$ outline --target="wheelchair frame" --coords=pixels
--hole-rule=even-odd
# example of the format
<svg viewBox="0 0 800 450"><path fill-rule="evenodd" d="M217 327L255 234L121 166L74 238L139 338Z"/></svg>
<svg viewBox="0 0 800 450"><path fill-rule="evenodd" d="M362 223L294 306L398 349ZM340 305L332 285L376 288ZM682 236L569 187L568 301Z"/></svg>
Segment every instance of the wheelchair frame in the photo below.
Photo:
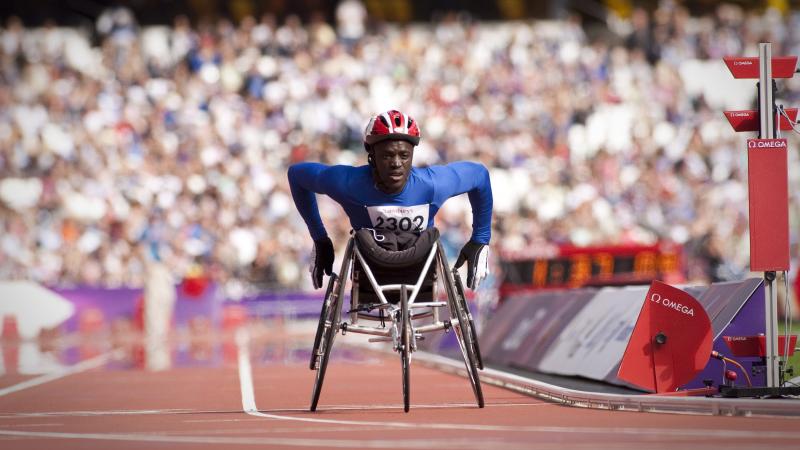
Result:
<svg viewBox="0 0 800 450"><path fill-rule="evenodd" d="M368 342L392 342L392 349L399 353L401 361L404 411L408 413L410 406L410 354L417 350L417 339L424 339L423 333L454 330L465 364L469 380L477 403L481 409L485 405L478 372L483 366L472 316L469 311L460 276L456 269L450 270L443 248L438 239L431 249L415 284L379 284L356 243L355 238L351 233L346 249L339 276L335 272L330 276L321 310L309 367L317 372L312 393L310 411L316 411L333 343L338 332L350 332L376 336ZM356 258L380 302L360 306L358 285L360 280L351 280L352 290L349 321L342 320L342 309L347 281ZM433 301L416 303L419 292L435 259L436 268L433 283ZM445 287L447 302L436 301L439 278ZM388 302L385 295L386 291L399 291L400 301L396 304ZM359 325L359 319L380 322L378 326ZM416 326L414 321L432 317L432 323ZM439 309L448 306L449 316L443 321ZM414 309L431 308L427 312L413 313ZM376 309L379 315L369 314Z"/></svg>

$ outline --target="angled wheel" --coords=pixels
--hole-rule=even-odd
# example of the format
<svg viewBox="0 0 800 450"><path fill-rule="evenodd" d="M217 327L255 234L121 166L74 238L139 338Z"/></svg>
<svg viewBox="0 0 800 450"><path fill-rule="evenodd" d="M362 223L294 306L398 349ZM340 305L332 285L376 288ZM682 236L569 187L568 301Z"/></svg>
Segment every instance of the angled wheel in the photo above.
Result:
<svg viewBox="0 0 800 450"><path fill-rule="evenodd" d="M310 370L315 370L320 356L319 352L321 339L325 330L325 323L327 319L331 304L331 296L334 291L334 287L337 283L338 278L336 273L332 273L329 278L324 298L321 309L320 316L312 350L309 366Z"/></svg>
<svg viewBox="0 0 800 450"><path fill-rule="evenodd" d="M455 319L453 326L459 347L461 351L467 371L468 377L477 403L480 409L485 406L480 380L478 373L478 363L473 346L468 344L474 340L469 324L469 318L467 313L459 301L452 272L449 270L447 262L444 256L444 250L439 242L438 257L441 269L444 276L444 282L448 300L448 305L451 312L451 320Z"/></svg>
<svg viewBox="0 0 800 450"><path fill-rule="evenodd" d="M311 411L316 411L319 400L319 396L322 391L322 384L325 380L325 372L328 368L328 361L331 355L331 351L336 334L339 330L339 311L342 306L342 291L340 282L336 282L329 297L325 299L326 306L322 306L325 311L324 320L321 321L321 330L319 342L316 353L315 351L317 375L314 379L314 388L311 393Z"/></svg>
<svg viewBox="0 0 800 450"><path fill-rule="evenodd" d="M400 347L399 351L401 360L404 410L407 414L410 408L410 363L411 341L411 322L407 296L406 286L402 285L400 293L400 302L401 310L400 314L401 318L400 323L401 328L400 337Z"/></svg>
<svg viewBox="0 0 800 450"><path fill-rule="evenodd" d="M473 339L469 325L463 326L460 324L467 324L468 320L459 305L456 304L458 323L454 327L456 335L465 363L475 398L477 403L480 408L484 408L484 400L478 372L478 364L473 347L467 344Z"/></svg>
<svg viewBox="0 0 800 450"><path fill-rule="evenodd" d="M471 336L471 345L476 358L478 369L483 370L484 367L480 350L477 332L472 315L470 312L466 299L464 288L461 277L457 270L453 269L453 277L454 279L459 302L467 315Z"/></svg>
<svg viewBox="0 0 800 450"><path fill-rule="evenodd" d="M315 344L316 349L312 355L312 362L316 371L315 381L312 392L310 411L316 411L333 343L340 326L341 310L342 299L344 298L344 289L348 278L352 254L353 239L351 238L346 249L339 276L333 282L329 281L330 294L326 296L320 318L320 326L318 326L319 342Z"/></svg>
<svg viewBox="0 0 800 450"><path fill-rule="evenodd" d="M338 327L338 320L336 320L334 311L338 306L338 295L329 307L323 324L323 328L317 352L318 358L316 366L316 375L312 393L310 411L315 411L318 403L333 343Z"/></svg>

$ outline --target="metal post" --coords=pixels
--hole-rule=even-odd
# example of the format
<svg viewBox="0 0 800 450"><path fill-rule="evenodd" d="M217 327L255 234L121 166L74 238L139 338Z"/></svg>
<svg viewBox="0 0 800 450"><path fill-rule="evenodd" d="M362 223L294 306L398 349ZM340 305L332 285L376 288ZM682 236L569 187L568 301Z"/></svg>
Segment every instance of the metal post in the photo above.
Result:
<svg viewBox="0 0 800 450"><path fill-rule="evenodd" d="M777 319L777 292L775 284L776 272L772 271L768 271L763 273L766 287L765 294L765 319L766 323L765 340L766 376L766 387L780 387L780 372L778 356Z"/></svg>
<svg viewBox="0 0 800 450"><path fill-rule="evenodd" d="M766 271L764 277L766 290L765 295L765 331L766 381L766 387L780 387L779 367L777 345L778 341L777 334L777 292L774 285L776 275L774 271ZM775 122L771 59L771 43L759 43L759 63L760 67L759 90L760 139L775 139Z"/></svg>
<svg viewBox="0 0 800 450"><path fill-rule="evenodd" d="M774 103L772 85L771 54L771 43L759 43L759 63L760 67L759 88L760 139L775 139L774 118L773 107Z"/></svg>

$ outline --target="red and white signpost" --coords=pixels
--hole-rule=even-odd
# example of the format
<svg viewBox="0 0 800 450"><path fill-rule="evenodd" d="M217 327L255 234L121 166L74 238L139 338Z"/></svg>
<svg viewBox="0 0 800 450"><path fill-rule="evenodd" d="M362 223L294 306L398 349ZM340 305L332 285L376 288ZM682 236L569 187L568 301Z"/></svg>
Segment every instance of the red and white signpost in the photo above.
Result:
<svg viewBox="0 0 800 450"><path fill-rule="evenodd" d="M736 131L759 131L758 139L747 139L749 190L750 251L750 263L752 271L763 271L767 289L765 298L766 382L768 388L779 388L782 381L778 356L777 317L777 292L775 288L776 272L782 271L785 279L789 264L788 176L786 139L776 139L776 129L790 130L797 116L797 109L785 109L788 119L775 107L773 78L791 78L796 71L797 57L772 57L770 43L760 43L759 48L759 57L727 57L723 59L735 78L758 78L759 111L726 111L725 115ZM757 115L760 121L755 121Z"/></svg>

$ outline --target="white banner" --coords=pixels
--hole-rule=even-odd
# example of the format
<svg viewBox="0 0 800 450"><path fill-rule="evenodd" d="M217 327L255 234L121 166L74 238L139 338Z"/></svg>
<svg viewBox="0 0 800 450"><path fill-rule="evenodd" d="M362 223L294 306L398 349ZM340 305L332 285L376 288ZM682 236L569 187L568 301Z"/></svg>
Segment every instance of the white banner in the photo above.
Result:
<svg viewBox="0 0 800 450"><path fill-rule="evenodd" d="M539 364L539 371L544 372L572 376L581 376L597 380L604 380L620 361L624 352L648 290L649 286L633 286L622 288L605 288L599 291L562 331Z"/></svg>

